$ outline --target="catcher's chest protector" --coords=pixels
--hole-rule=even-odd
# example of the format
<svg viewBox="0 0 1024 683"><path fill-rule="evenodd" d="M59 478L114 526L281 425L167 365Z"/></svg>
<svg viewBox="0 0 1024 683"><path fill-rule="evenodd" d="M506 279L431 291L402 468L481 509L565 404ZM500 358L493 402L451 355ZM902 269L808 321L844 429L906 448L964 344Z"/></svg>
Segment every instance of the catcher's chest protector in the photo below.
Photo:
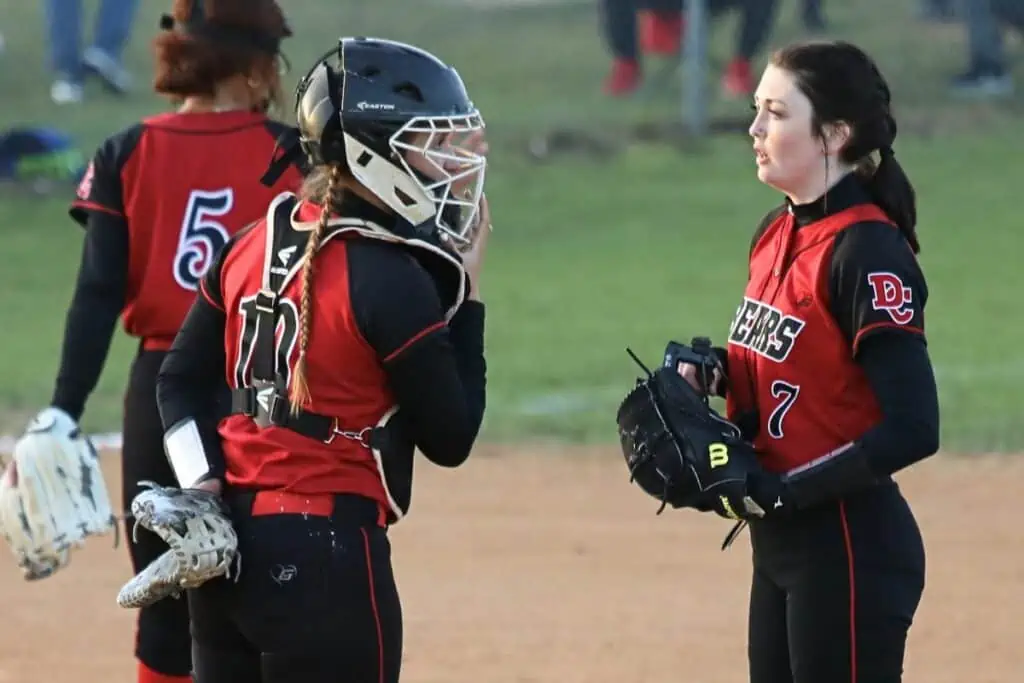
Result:
<svg viewBox="0 0 1024 683"><path fill-rule="evenodd" d="M410 506L413 444L401 434L391 393L375 352L363 339L352 311L345 237L368 229L368 221L333 221L320 241L313 278L311 320L306 359L306 378L312 400L296 417L289 412L288 389L298 355L302 315L302 269L308 236L316 221L292 220L301 208L293 195L281 195L271 204L263 230L255 229L241 238L227 254L221 276L222 295L227 316L225 346L232 397L232 414L220 424L224 451L238 484L256 487L277 485L280 467L300 467L315 474L319 486L328 491L358 492L380 502L393 522L402 518ZM253 422L260 428L254 437Z"/></svg>
<svg viewBox="0 0 1024 683"><path fill-rule="evenodd" d="M729 387L727 410L731 420L744 411L757 410L760 425L754 443L768 469L783 472L827 453L861 435L881 418L876 400L860 368L854 363L851 348L830 313L830 269L834 238L842 229L861 221L891 222L877 206L860 204L798 229L791 213L783 212L762 235L751 254L749 281L730 327L728 351Z"/></svg>
<svg viewBox="0 0 1024 683"><path fill-rule="evenodd" d="M238 241L227 254L221 277L222 295L227 316L225 343L230 387L235 390L253 387L262 400L260 407L266 410L266 388L272 387L285 396L298 355L303 292L302 269L311 225L292 226L292 216L298 205L294 196L282 195L270 206L263 230L255 229ZM344 229L330 229L321 239L315 262L311 300L310 332L306 360L306 377L312 399L309 410L337 419L342 428L358 430L376 423L392 406L385 377L374 352L361 337L351 305L347 254Z"/></svg>

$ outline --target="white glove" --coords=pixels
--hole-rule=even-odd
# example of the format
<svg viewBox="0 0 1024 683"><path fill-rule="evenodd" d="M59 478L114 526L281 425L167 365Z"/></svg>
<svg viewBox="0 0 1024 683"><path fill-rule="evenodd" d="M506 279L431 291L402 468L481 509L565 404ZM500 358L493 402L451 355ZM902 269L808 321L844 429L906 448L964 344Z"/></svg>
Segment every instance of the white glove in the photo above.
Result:
<svg viewBox="0 0 1024 683"><path fill-rule="evenodd" d="M117 603L124 608L144 607L170 596L177 597L185 589L195 588L212 579L223 576L230 579L233 566L237 581L240 558L237 551L238 540L225 506L217 494L197 489L181 489L159 486L151 482L138 482L148 489L139 493L131 503L131 511L136 520L133 536L139 526L157 533L171 548L125 584L118 594Z"/></svg>
<svg viewBox="0 0 1024 683"><path fill-rule="evenodd" d="M10 546L27 580L46 578L68 564L72 548L81 546L86 537L116 531L117 519L113 513L95 449L73 419L61 409L51 407L43 410L29 423L25 433L15 445L12 460L0 481L0 531Z"/></svg>

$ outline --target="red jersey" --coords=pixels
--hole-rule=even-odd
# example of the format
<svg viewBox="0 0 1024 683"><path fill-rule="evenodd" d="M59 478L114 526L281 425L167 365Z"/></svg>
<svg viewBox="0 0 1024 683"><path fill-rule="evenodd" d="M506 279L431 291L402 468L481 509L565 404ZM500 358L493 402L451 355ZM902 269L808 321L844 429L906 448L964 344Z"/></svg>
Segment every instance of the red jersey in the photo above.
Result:
<svg viewBox="0 0 1024 683"><path fill-rule="evenodd" d="M261 114L237 111L199 114L167 113L150 118L106 140L96 152L79 186L69 213L84 227L89 212L101 212L125 219L128 232L128 274L122 318L127 334L144 339L147 348L168 349L194 298L199 282L231 235L261 216L272 199L283 191L295 189L302 180L298 170L291 166L273 188L264 187L259 180L271 159L276 139L284 127Z"/></svg>
<svg viewBox="0 0 1024 683"><path fill-rule="evenodd" d="M868 336L886 330L923 335L923 309L927 291L917 261L898 229L877 206L840 194L830 195L834 212L802 220L789 209L770 216L752 246L747 287L729 331L727 411L730 419L742 423L744 415L756 414L757 432L753 441L767 469L783 473L854 441L880 422L881 416L877 401L856 358L858 347Z"/></svg>
<svg viewBox="0 0 1024 683"><path fill-rule="evenodd" d="M375 226L392 223L395 218L365 203L358 217L346 212L348 218L332 219L316 252L305 368L311 400L302 409L334 420L337 430L354 433L376 426L396 405L384 366L426 337L447 330L441 307L424 306L413 294L434 287L410 253L416 249L384 241L385 231ZM256 295L263 287L264 269L284 278L277 303L276 370L287 387L297 358L301 325L302 267L308 235L317 226L321 209L284 194L271 205L267 216L233 239L202 283L201 292L207 302L225 312L224 343L227 382L234 389L253 387L253 351L258 333L256 322ZM389 470L362 441L341 437L321 441L280 425L261 426L247 414L234 414L219 422L228 482L243 487L284 490L310 495L348 493L365 496L401 516L407 506L411 471ZM287 231L280 242L275 237Z"/></svg>

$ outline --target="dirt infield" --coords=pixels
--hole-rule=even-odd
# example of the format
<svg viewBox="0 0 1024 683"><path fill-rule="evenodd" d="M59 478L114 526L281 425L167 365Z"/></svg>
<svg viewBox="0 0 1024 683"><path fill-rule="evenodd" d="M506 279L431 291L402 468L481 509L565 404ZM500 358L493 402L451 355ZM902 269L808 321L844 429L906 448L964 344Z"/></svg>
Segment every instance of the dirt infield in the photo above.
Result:
<svg viewBox="0 0 1024 683"><path fill-rule="evenodd" d="M628 683L682 681L701 683L745 681L744 633L750 547L742 540L724 554L717 549L729 523L708 516L675 513L655 518L652 503L627 483L616 452L542 448L529 453L484 447L463 470L446 471L420 464L412 517L393 530L394 557L406 613L406 648L403 680L409 683ZM900 478L917 513L928 547L928 585L910 641L906 681L989 683L1019 681L1024 660L1016 643L1023 622L1013 605L1024 601L1024 545L1011 508L1014 493L1024 489L1024 458L937 458ZM0 683L128 683L134 680L131 653L134 613L117 607L113 597L130 572L124 547L112 551L107 539L94 539L63 573L37 584L23 583L9 561L0 561L0 597L5 625L0 633ZM112 492L119 490L116 458L107 458L107 480Z"/></svg>

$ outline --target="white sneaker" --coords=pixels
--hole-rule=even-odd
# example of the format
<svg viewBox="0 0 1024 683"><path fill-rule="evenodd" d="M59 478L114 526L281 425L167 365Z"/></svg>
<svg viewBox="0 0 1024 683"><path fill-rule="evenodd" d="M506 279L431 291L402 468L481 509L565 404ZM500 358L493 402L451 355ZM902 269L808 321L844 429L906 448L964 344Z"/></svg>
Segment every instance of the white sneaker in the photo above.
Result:
<svg viewBox="0 0 1024 683"><path fill-rule="evenodd" d="M119 61L103 50L93 46L86 49L83 54L82 61L85 68L99 76L108 88L118 93L124 93L130 90L132 85L132 79L130 74Z"/></svg>
<svg viewBox="0 0 1024 683"><path fill-rule="evenodd" d="M75 104L79 103L83 100L84 96L83 88L81 84L72 82L64 78L60 78L53 83L51 87L50 95L53 102L58 105Z"/></svg>

